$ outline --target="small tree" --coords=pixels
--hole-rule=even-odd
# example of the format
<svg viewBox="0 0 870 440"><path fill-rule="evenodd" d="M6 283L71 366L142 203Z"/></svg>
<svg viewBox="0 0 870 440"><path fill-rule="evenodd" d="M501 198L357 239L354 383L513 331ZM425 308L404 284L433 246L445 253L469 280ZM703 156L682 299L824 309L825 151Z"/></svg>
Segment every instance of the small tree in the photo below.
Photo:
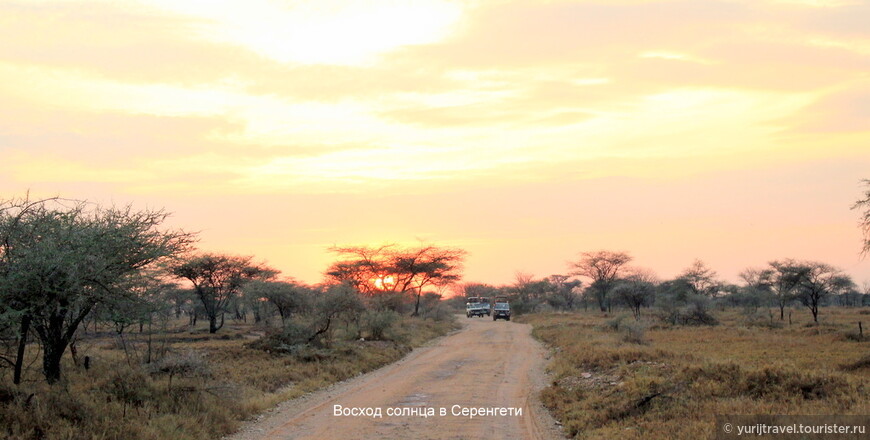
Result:
<svg viewBox="0 0 870 440"><path fill-rule="evenodd" d="M672 280L664 281L657 286L656 297L656 306L659 310L661 319L669 323L679 325L714 325L718 322L709 312L711 300L708 296L694 293L693 287L682 276Z"/></svg>
<svg viewBox="0 0 870 440"><path fill-rule="evenodd" d="M171 303L174 318L179 319L188 306L195 298L194 292L190 289L181 288L179 285L169 285L165 291L164 296L167 302Z"/></svg>
<svg viewBox="0 0 870 440"><path fill-rule="evenodd" d="M689 267L685 269L679 277L685 281L692 291L692 293L698 295L713 296L717 293L721 284L716 278L717 274L702 261L697 258Z"/></svg>
<svg viewBox="0 0 870 440"><path fill-rule="evenodd" d="M348 283L331 285L324 293L318 295L313 308L311 320L311 331L306 343L319 343L323 341L328 345L330 340L334 321L340 319L357 321L365 309L364 305L355 289Z"/></svg>
<svg viewBox="0 0 870 440"><path fill-rule="evenodd" d="M854 287L853 281L839 269L827 264L818 262L803 262L795 267L797 282L797 297L801 303L810 309L814 322L818 322L819 307L823 299L829 295L843 292Z"/></svg>
<svg viewBox="0 0 870 440"><path fill-rule="evenodd" d="M802 269L801 265L795 261L790 259L785 260L778 260L769 262L768 276L768 280L770 291L773 296L780 311L780 320L784 320L784 308L795 299L795 290L797 289Z"/></svg>
<svg viewBox="0 0 870 440"><path fill-rule="evenodd" d="M309 287L295 283L282 281L265 281L255 280L245 285L244 289L245 295L249 296L252 301L264 300L268 303L275 307L281 319L282 325L294 314L305 312L310 308L310 304L314 295L314 291Z"/></svg>
<svg viewBox="0 0 870 440"><path fill-rule="evenodd" d="M573 310L580 300L580 294L582 281L575 279L571 281L567 275L556 274L545 278L551 287L551 291L547 298L547 302L556 309Z"/></svg>
<svg viewBox="0 0 870 440"><path fill-rule="evenodd" d="M607 297L610 291L621 276L626 265L632 260L631 256L624 252L617 252L602 250L598 251L581 253L581 258L577 261L569 264L574 269L572 274L585 277L592 280L590 287L594 293L602 312L607 310Z"/></svg>
<svg viewBox="0 0 870 440"><path fill-rule="evenodd" d="M171 272L176 276L187 280L192 283L194 291L201 302L209 319L209 332L213 334L223 326L225 314L230 303L238 295L243 284L253 279L267 279L278 273L274 269L252 263L252 257L233 256L220 254L205 253L194 257L172 267Z"/></svg>
<svg viewBox="0 0 870 440"><path fill-rule="evenodd" d="M651 305L654 299L656 288L653 283L639 279L628 279L620 282L613 288L612 293L615 298L628 306L631 310L636 320L640 319L640 311L641 307Z"/></svg>

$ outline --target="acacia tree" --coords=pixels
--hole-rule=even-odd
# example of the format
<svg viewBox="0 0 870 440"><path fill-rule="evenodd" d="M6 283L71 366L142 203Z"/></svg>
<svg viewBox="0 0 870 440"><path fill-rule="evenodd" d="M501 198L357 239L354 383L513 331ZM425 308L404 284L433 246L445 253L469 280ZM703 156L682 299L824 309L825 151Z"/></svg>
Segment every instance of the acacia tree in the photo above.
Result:
<svg viewBox="0 0 870 440"><path fill-rule="evenodd" d="M861 210L861 219L859 223L861 229L863 233L863 241L862 254L866 255L866 254L870 253L870 179L864 179L862 182L866 187L863 197L854 203L852 207L853 210Z"/></svg>
<svg viewBox="0 0 870 440"><path fill-rule="evenodd" d="M622 302L630 308L636 320L640 319L640 307L653 305L659 280L657 276L652 270L639 267L628 267L625 271L626 275L616 283L611 293L615 299Z"/></svg>
<svg viewBox="0 0 870 440"><path fill-rule="evenodd" d="M338 255L342 260L335 262L326 270L326 278L339 284L344 283L351 285L356 291L368 296L380 291L388 290L393 291L398 286L394 279L388 283L384 283L385 277L394 275L390 266L390 255L395 251L396 245L389 244L376 247L361 246L332 247L328 250ZM380 286L375 282L381 279Z"/></svg>
<svg viewBox="0 0 870 440"><path fill-rule="evenodd" d="M312 310L310 333L305 342L312 343L324 342L330 344L332 323L343 316L347 319L355 319L360 316L365 309L363 302L355 289L348 283L330 285L326 290L317 295Z"/></svg>
<svg viewBox="0 0 870 440"><path fill-rule="evenodd" d="M41 342L43 353L43 373L48 383L58 382L61 374L61 359L81 323L96 306L104 304L109 306L119 298L132 294L125 289L130 279L163 260L187 250L193 239L191 234L180 231L164 231L158 228L169 215L161 210L135 211L131 208L104 208L84 202L55 199L32 201L27 198L0 203L0 291L3 308L14 313L20 321L20 340L14 381L20 381L20 362L23 358L27 335L31 327Z"/></svg>
<svg viewBox="0 0 870 440"><path fill-rule="evenodd" d="M641 307L651 305L655 295L656 287L653 283L639 279L627 279L620 282L613 288L612 293L616 298L626 304L631 310L636 320L640 319L640 311Z"/></svg>
<svg viewBox="0 0 870 440"><path fill-rule="evenodd" d="M773 271L769 268L760 268L750 267L740 272L739 276L744 282L743 286L730 285L726 284L722 285L720 289L728 293L725 301L735 305L741 305L750 308L754 311L759 307L769 302L772 295L772 285Z"/></svg>
<svg viewBox="0 0 870 440"><path fill-rule="evenodd" d="M291 282L281 281L261 281L255 280L245 285L244 290L245 295L249 296L252 301L264 300L274 306L278 313L281 319L282 325L293 315L304 311L310 308L311 299L315 297L313 289L307 286Z"/></svg>
<svg viewBox="0 0 870 440"><path fill-rule="evenodd" d="M802 262L794 267L796 282L796 291L798 300L811 310L814 322L818 322L819 307L823 299L828 295L841 293L854 287L853 281L839 269L827 264L819 262Z"/></svg>
<svg viewBox="0 0 870 440"><path fill-rule="evenodd" d="M770 268L758 268L750 267L740 272L738 275L744 282L746 287L761 290L769 290L772 283L773 272Z"/></svg>
<svg viewBox="0 0 870 440"><path fill-rule="evenodd" d="M551 288L551 292L547 299L550 305L556 308L567 310L573 310L577 301L579 300L579 292L583 281L577 280L570 280L568 275L555 274L545 278Z"/></svg>
<svg viewBox="0 0 870 440"><path fill-rule="evenodd" d="M773 295L780 310L780 318L784 321L784 310L786 306L795 299L795 290L797 289L802 269L801 265L792 259L776 260L768 263L770 268L767 271L770 290Z"/></svg>
<svg viewBox="0 0 870 440"><path fill-rule="evenodd" d="M387 292L412 293L415 297L414 315L418 315L421 295L426 286L445 286L459 281L461 277L462 263L466 254L465 250L429 245L423 245L413 248L405 248L394 245L386 245L378 247L359 246L347 247L332 247L331 251L338 254L343 259L332 264L325 274L333 281L341 283L348 283L362 293L369 296Z"/></svg>
<svg viewBox="0 0 870 440"><path fill-rule="evenodd" d="M609 293L623 273L626 266L633 259L628 253L601 250L592 252L582 252L579 261L569 263L573 270L571 274L585 277L592 280L590 287L593 291L602 312L607 311L607 301Z"/></svg>
<svg viewBox="0 0 870 440"><path fill-rule="evenodd" d="M419 315L419 308L423 289L427 286L445 286L459 281L461 277L462 263L467 252L459 249L438 247L431 244L414 249L408 249L393 256L391 265L396 271L402 285L402 292L411 289L416 289L415 296L415 304L413 316Z"/></svg>
<svg viewBox="0 0 870 440"><path fill-rule="evenodd" d="M26 347L33 317L28 311L28 295L24 294L16 284L24 282L26 278L13 279L15 265L21 263L21 254L28 244L32 246L37 241L35 220L45 215L49 204L60 202L59 198L36 200L29 200L29 194L25 198L0 201L0 322L5 330L11 329L17 338L15 356L0 356L0 359L14 368L13 381L16 385L20 383Z"/></svg>
<svg viewBox="0 0 870 440"><path fill-rule="evenodd" d="M690 266L683 271L679 278L685 281L693 294L699 295L714 296L717 292L721 284L716 279L717 273L707 266L703 261L696 259Z"/></svg>
<svg viewBox="0 0 870 440"><path fill-rule="evenodd" d="M228 304L237 297L243 284L250 280L271 278L279 272L268 267L252 263L252 257L235 256L210 253L203 253L171 267L171 273L177 277L188 280L193 286L194 292L202 303L205 312L209 319L209 332L213 334L223 326Z"/></svg>

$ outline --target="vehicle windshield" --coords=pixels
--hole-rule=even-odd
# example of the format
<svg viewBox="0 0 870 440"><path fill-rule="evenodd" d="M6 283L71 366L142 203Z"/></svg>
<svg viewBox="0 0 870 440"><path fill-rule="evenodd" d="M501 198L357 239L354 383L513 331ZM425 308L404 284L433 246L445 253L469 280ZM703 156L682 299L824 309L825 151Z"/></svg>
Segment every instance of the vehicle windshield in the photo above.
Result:
<svg viewBox="0 0 870 440"><path fill-rule="evenodd" d="M497 303L494 308L497 310L509 310L510 308L508 303Z"/></svg>

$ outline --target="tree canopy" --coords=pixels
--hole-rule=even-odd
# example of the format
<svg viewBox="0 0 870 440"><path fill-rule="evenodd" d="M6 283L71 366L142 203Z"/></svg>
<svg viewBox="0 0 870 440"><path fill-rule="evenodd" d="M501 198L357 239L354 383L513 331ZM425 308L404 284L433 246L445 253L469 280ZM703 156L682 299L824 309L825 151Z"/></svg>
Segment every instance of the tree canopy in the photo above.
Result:
<svg viewBox="0 0 870 440"><path fill-rule="evenodd" d="M616 282L623 274L628 263L632 261L632 257L627 252L618 252L603 250L581 253L579 261L571 262L570 265L574 270L571 274L586 277L592 280L590 287L594 292L600 308L604 312L607 308L607 301L610 290L614 287Z"/></svg>
<svg viewBox="0 0 870 440"><path fill-rule="evenodd" d="M416 297L414 315L418 314L420 298L426 286L444 286L452 284L461 279L462 264L467 253L460 249L425 244L414 247L401 247L397 245L334 247L329 250L339 255L341 259L330 266L326 273L327 277L335 282L348 283L364 294L370 296L381 292L413 292Z"/></svg>
<svg viewBox="0 0 870 440"><path fill-rule="evenodd" d="M57 198L33 201L25 199L0 202L0 315L19 321L19 338L24 342L31 326L43 344L43 371L47 381L54 384L60 377L60 359L82 321L98 304L109 304L121 297L134 294L127 289L131 280L161 261L187 250L194 236L182 231L166 231L159 228L169 214L161 210L136 211L131 208L103 208L86 202L61 200Z"/></svg>
<svg viewBox="0 0 870 440"><path fill-rule="evenodd" d="M192 283L195 293L202 303L209 320L209 332L214 333L222 327L228 304L238 295L243 284L251 280L271 278L279 272L275 270L252 262L252 257L238 256L210 253L204 253L192 257L175 265L170 269L172 274L180 278L185 279Z"/></svg>

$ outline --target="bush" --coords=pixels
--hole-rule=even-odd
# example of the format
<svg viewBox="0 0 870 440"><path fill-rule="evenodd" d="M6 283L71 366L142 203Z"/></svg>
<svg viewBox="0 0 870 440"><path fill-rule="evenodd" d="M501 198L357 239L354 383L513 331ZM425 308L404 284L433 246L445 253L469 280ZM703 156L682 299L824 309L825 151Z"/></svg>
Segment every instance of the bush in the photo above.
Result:
<svg viewBox="0 0 870 440"><path fill-rule="evenodd" d="M408 293L400 292L384 292L373 296L369 300L370 307L375 310L387 310L403 314L410 313L413 309L413 299Z"/></svg>
<svg viewBox="0 0 870 440"><path fill-rule="evenodd" d="M665 322L674 325L717 325L718 321L709 311L710 299L700 295L692 295L681 301L673 297L664 297L658 302L659 308L659 318Z"/></svg>
<svg viewBox="0 0 870 440"><path fill-rule="evenodd" d="M626 314L621 314L613 318L604 322L603 327L602 325L603 330L618 332L623 325L623 321L629 316Z"/></svg>
<svg viewBox="0 0 870 440"><path fill-rule="evenodd" d="M431 319L437 322L449 321L454 319L454 312L444 301L440 301L434 305L424 310L421 315L422 317Z"/></svg>
<svg viewBox="0 0 870 440"><path fill-rule="evenodd" d="M744 324L749 327L758 327L774 329L783 328L784 324L782 321L773 319L769 311L765 310L753 310L747 309L744 314Z"/></svg>
<svg viewBox="0 0 870 440"><path fill-rule="evenodd" d="M513 315L519 315L536 312L541 304L540 300L529 298L524 298L520 297L511 301L511 311Z"/></svg>
<svg viewBox="0 0 870 440"><path fill-rule="evenodd" d="M173 377L178 376L199 376L206 377L210 375L210 370L206 361L200 353L191 350L178 354L170 354L149 365L149 370L152 375L164 374L168 376L169 381L168 385L171 389Z"/></svg>
<svg viewBox="0 0 870 440"><path fill-rule="evenodd" d="M269 334L249 344L250 347L266 351L272 353L294 353L300 346L308 344L313 333L308 326L303 325L295 320L290 320L284 326L283 330L279 333Z"/></svg>
<svg viewBox="0 0 870 440"><path fill-rule="evenodd" d="M365 328L368 332L370 339L375 340L384 340L386 335L394 326L400 317L397 312L390 310L382 310L380 311L368 311L363 316L363 321L365 324Z"/></svg>
<svg viewBox="0 0 870 440"><path fill-rule="evenodd" d="M645 337L645 334L647 327L644 323L637 322L622 323L622 333L621 340L625 342L644 345L649 344Z"/></svg>
<svg viewBox="0 0 870 440"><path fill-rule="evenodd" d="M155 393L151 386L151 381L141 369L121 368L100 385L97 389L107 395L107 399L121 402L126 410L127 405L134 407L140 407L150 400Z"/></svg>

